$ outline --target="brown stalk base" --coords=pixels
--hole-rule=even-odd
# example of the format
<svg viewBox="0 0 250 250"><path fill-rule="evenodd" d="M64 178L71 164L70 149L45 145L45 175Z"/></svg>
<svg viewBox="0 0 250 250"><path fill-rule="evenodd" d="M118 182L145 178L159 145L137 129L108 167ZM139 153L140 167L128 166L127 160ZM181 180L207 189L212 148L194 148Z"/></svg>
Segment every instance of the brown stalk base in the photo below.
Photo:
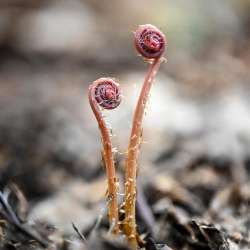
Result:
<svg viewBox="0 0 250 250"><path fill-rule="evenodd" d="M124 231L130 244L132 250L137 249L137 244L136 235L137 235L135 214L136 194L136 181L139 150L141 141L142 131L142 122L145 111L145 109L149 95L152 84L161 62L163 58L159 58L154 60L152 64L150 64L139 98L134 115L133 123L128 150L128 154L126 164L125 194L125 210Z"/></svg>
<svg viewBox="0 0 250 250"><path fill-rule="evenodd" d="M94 98L94 85L89 93L89 99L91 107L94 113L100 129L102 138L103 146L103 155L106 171L106 173L108 181L108 187L109 209L109 213L108 211L110 225L114 234L118 234L119 232L119 228L118 221L119 219L118 212L117 185L117 180L116 176L113 156L111 139L110 136L110 132L108 128L107 127L100 109L97 104Z"/></svg>

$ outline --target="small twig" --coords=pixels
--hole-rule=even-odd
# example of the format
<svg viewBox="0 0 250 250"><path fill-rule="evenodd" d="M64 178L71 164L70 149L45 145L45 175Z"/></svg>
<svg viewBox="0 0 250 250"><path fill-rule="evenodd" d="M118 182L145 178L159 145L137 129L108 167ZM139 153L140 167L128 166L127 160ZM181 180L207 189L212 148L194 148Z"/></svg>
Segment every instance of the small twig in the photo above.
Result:
<svg viewBox="0 0 250 250"><path fill-rule="evenodd" d="M0 210L0 211L2 215L9 223L14 225L18 230L27 236L38 242L42 247L47 248L49 243L38 235L37 235L32 232L22 224L20 222L18 218L12 208L8 202L7 197L8 199L8 195L3 194L5 193L0 192L0 203L2 206L2 210Z"/></svg>
<svg viewBox="0 0 250 250"><path fill-rule="evenodd" d="M72 226L75 232L76 232L80 239L82 239L85 243L87 241L85 237L79 230L76 225L72 222Z"/></svg>
<svg viewBox="0 0 250 250"><path fill-rule="evenodd" d="M140 217L143 221L147 227L147 228L151 234L154 234L153 230L155 223L155 221L154 216L150 207L146 199L142 185L140 182L137 182L137 198L136 209L138 213L138 217Z"/></svg>
<svg viewBox="0 0 250 250"><path fill-rule="evenodd" d="M4 193L0 192L0 203L1 203L3 208L7 213L11 219L13 224L18 224L20 223L15 213L12 209L9 203L8 204L9 191L8 189L8 192Z"/></svg>

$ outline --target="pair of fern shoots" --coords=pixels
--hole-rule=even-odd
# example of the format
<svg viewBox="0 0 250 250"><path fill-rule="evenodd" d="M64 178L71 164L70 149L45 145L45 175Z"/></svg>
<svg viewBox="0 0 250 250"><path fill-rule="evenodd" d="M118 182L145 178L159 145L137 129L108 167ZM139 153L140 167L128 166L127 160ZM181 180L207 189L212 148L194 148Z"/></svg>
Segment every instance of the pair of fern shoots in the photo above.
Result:
<svg viewBox="0 0 250 250"><path fill-rule="evenodd" d="M152 84L156 74L163 59L163 55L166 45L166 40L164 35L159 29L152 25L147 24L145 25L140 25L134 34L134 41L135 47L139 54L149 62L149 68L144 81L137 103L134 113L132 126L127 153L125 172L125 203L124 207L125 213L125 219L122 221L119 220L119 207L117 195L119 183L116 175L110 131L106 124L102 113L102 109L115 109L121 102L121 93L119 83L110 78L99 78L90 85L89 90L89 102L98 123L101 134L103 147L103 157L105 165L108 184L108 194L109 202L108 215L113 234L118 234L122 231L127 236L131 249L136 250L138 247L138 237L136 227L136 216L135 212L136 202L136 183L138 158L142 131L142 123L146 105L148 100Z"/></svg>

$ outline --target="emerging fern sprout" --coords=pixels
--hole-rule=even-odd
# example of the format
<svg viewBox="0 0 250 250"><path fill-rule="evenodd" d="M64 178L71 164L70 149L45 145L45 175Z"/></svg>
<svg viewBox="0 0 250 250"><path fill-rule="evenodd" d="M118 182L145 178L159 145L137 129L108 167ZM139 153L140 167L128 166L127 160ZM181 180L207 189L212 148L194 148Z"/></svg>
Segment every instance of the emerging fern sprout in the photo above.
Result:
<svg viewBox="0 0 250 250"><path fill-rule="evenodd" d="M135 46L139 54L143 56L144 58L149 59L155 59L160 58L163 54L165 50L166 44L165 36L164 35L159 29L152 25L148 24L144 25L140 25L136 32L135 33L134 40Z"/></svg>
<svg viewBox="0 0 250 250"><path fill-rule="evenodd" d="M98 123L101 134L103 146L103 155L106 171L108 182L109 213L109 217L110 225L114 234L117 234L119 231L118 218L118 207L117 192L118 187L117 185L118 181L116 177L114 160L113 158L111 138L110 134L110 130L108 129L103 116L101 107L105 109L113 109L120 105L121 100L120 89L119 84L110 78L99 78L90 85L89 90L89 102Z"/></svg>
<svg viewBox="0 0 250 250"><path fill-rule="evenodd" d="M139 27L135 33L134 38L135 47L140 55L150 62L149 68L144 81L133 117L132 127L128 149L128 153L126 162L125 191L125 210L124 231L133 250L137 249L137 237L135 213L136 193L136 182L138 159L140 144L142 133L142 122L151 87L156 74L163 59L163 55L166 45L166 40L164 34L159 29L152 25L147 24L139 26Z"/></svg>

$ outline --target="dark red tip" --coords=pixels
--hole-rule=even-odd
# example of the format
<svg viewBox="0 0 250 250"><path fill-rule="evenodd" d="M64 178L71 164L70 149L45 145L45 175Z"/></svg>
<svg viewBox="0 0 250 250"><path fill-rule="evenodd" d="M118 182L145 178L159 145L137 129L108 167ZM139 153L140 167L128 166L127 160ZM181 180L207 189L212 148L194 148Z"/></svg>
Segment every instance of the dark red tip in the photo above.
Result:
<svg viewBox="0 0 250 250"><path fill-rule="evenodd" d="M136 29L134 43L135 41L135 46L138 52L144 57L148 59L154 59L158 58L162 56L165 50L166 44L166 40L165 36L159 29L152 25L148 24L144 25L140 25L138 29L137 30Z"/></svg>
<svg viewBox="0 0 250 250"><path fill-rule="evenodd" d="M94 97L97 103L102 107L106 109L113 109L120 105L121 100L121 96L119 83L110 78L100 78L93 82L93 83L90 88L92 87L96 88L94 90Z"/></svg>

